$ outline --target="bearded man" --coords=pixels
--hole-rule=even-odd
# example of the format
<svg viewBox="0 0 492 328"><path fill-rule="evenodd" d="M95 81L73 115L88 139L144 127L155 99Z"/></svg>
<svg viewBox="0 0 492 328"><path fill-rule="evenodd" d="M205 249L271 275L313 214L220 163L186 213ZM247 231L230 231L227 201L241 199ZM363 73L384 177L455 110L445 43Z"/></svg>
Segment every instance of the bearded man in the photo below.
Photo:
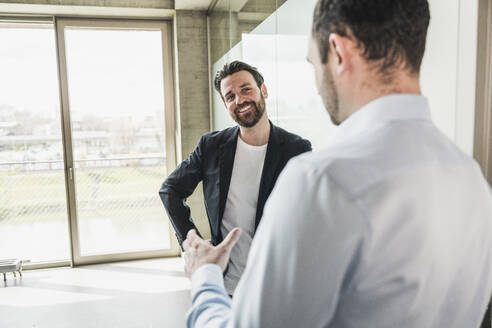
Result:
<svg viewBox="0 0 492 328"><path fill-rule="evenodd" d="M265 102L268 92L262 76L256 68L238 60L224 66L216 75L214 83L230 115L238 125L234 127L206 134L201 137L194 152L173 171L164 182L159 193L175 230L180 245L186 238L188 231L196 228L185 200L192 194L199 182L203 182L204 199L211 232L211 243L217 246L234 227L242 227L243 234L231 254L227 270L224 275L224 282L228 294L232 295L245 267L251 242L262 216L265 203L273 188L280 173L289 160L295 156L311 150L311 142L273 125L268 119Z"/></svg>

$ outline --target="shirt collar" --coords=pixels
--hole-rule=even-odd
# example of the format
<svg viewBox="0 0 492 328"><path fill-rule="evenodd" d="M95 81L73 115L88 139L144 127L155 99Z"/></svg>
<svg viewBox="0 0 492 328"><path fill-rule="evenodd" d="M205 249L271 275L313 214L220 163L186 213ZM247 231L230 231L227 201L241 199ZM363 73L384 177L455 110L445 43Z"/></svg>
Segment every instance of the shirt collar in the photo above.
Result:
<svg viewBox="0 0 492 328"><path fill-rule="evenodd" d="M340 124L334 134L332 141L341 141L350 137L355 136L368 131L373 130L391 121L402 120L430 120L430 112L427 99L423 95L409 94L393 94L381 97L374 100L365 105L348 117L345 121Z"/></svg>

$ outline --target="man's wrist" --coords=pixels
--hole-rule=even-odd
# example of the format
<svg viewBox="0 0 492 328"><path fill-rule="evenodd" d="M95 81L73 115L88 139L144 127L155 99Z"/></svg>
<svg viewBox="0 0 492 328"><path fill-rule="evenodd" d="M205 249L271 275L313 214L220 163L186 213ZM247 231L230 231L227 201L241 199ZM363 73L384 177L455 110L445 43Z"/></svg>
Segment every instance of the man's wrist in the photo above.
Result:
<svg viewBox="0 0 492 328"><path fill-rule="evenodd" d="M191 276L191 290L193 295L198 291L204 286L208 286L213 285L224 288L223 276L221 267L216 264L204 264L199 267Z"/></svg>

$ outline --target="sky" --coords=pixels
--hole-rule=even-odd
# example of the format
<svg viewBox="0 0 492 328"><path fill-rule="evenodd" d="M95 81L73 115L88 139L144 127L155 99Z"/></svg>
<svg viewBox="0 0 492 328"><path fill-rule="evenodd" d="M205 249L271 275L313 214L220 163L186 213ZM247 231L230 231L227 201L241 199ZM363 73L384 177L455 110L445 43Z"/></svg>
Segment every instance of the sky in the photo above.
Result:
<svg viewBox="0 0 492 328"><path fill-rule="evenodd" d="M161 36L160 31L108 30L82 29L65 29L70 106L72 113L85 113L103 117L112 117L132 115L153 115L157 111L164 112ZM46 114L53 117L59 109L59 93L54 29L50 28L0 28L0 67L0 105L9 104L21 109L26 109L33 112Z"/></svg>

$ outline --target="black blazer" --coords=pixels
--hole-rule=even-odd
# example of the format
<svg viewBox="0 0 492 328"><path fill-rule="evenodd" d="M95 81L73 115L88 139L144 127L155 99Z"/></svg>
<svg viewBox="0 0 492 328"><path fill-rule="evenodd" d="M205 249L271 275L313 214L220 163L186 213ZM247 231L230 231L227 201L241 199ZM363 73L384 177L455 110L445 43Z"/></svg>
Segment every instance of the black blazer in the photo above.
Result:
<svg viewBox="0 0 492 328"><path fill-rule="evenodd" d="M210 226L212 243L216 245L222 241L220 227L224 211L233 168L239 128L239 126L206 134L201 137L196 148L168 177L162 185L159 194L176 233L180 246L186 238L187 232L192 229L197 229L190 214L190 209L186 203L186 198L192 194L199 182L203 180L203 190L206 210ZM260 185L255 223L255 230L260 221L265 203L272 190L279 175L283 168L292 157L311 150L311 143L307 140L286 131L270 123L271 128Z"/></svg>

